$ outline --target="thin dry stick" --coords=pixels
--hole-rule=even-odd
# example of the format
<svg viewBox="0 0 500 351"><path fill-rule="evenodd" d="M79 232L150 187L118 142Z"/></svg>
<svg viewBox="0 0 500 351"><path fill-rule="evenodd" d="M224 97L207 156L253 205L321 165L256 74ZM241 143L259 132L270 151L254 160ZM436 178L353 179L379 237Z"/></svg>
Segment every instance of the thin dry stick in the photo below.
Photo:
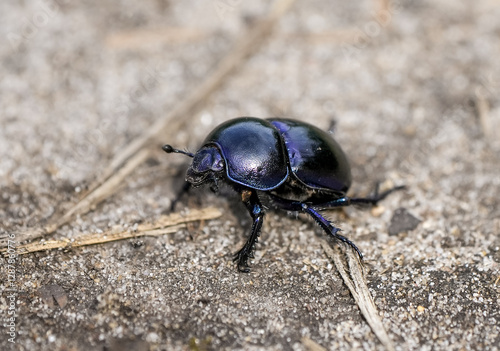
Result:
<svg viewBox="0 0 500 351"><path fill-rule="evenodd" d="M41 242L35 242L17 247L16 254L24 254L41 251L56 249L72 248L105 243L113 241L121 240L146 236L156 236L170 233L174 233L181 229L186 227L186 223L196 221L215 219L223 215L218 209L211 207L200 210L194 210L185 216L175 213L160 217L155 223L138 225L136 230L132 231L126 230L112 230L101 233L83 234L72 240L65 238L58 240L49 240Z"/></svg>
<svg viewBox="0 0 500 351"><path fill-rule="evenodd" d="M242 64L247 56L251 55L257 47L263 41L274 25L291 6L294 0L276 0L268 16L262 21L242 39L235 42L241 43L222 60L217 69L190 95L164 117L160 119L138 138L133 141L114 158L106 169L94 182L90 187L86 196L60 218L46 226L45 234L51 233L64 224L68 222L77 215L87 213L93 206L114 193L118 184L140 164L143 163L154 151L146 146L156 144L160 135L166 140L173 138L175 132L185 127L189 120L184 117L193 113L200 106L204 100L220 86L233 70Z"/></svg>
<svg viewBox="0 0 500 351"><path fill-rule="evenodd" d="M302 336L301 341L305 348L309 351L327 351L327 349L323 347L311 339L307 337L303 337Z"/></svg>
<svg viewBox="0 0 500 351"><path fill-rule="evenodd" d="M346 285L347 285L359 308L374 333L387 350L394 351L394 345L389 337L381 320L376 307L367 286L360 260L356 253L351 250L347 250L346 255L348 260L350 275L346 272L345 266L340 253L340 248L335 253L327 240L323 240L321 244L327 256L333 260Z"/></svg>
<svg viewBox="0 0 500 351"><path fill-rule="evenodd" d="M485 93L482 88L477 88L475 93L476 97L476 105L480 123L484 136L487 142L491 142L493 140L492 135L492 130L489 115L489 110L490 110L488 101Z"/></svg>

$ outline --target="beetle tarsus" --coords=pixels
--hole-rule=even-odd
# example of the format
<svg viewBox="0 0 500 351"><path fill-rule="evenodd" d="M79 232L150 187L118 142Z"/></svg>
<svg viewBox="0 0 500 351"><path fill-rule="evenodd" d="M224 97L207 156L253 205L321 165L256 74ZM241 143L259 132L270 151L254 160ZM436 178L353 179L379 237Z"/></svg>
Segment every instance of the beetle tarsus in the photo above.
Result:
<svg viewBox="0 0 500 351"><path fill-rule="evenodd" d="M248 263L249 254L246 251L246 245L234 255L233 261L238 263L237 264L238 271L245 273L249 273L250 269Z"/></svg>
<svg viewBox="0 0 500 351"><path fill-rule="evenodd" d="M363 255L356 245L350 240L346 237L337 233L342 229L334 227L330 222L330 226L332 230L332 233L330 235L339 240L347 244L356 251L356 252L361 260L363 259Z"/></svg>
<svg viewBox="0 0 500 351"><path fill-rule="evenodd" d="M238 263L237 264L238 271L245 273L249 273L251 271L250 266L248 262L248 260L254 258L253 250L248 252L245 247L238 251L235 255L233 261Z"/></svg>
<svg viewBox="0 0 500 351"><path fill-rule="evenodd" d="M338 233L340 229L333 226L330 221L326 219L313 208L303 204L302 208L304 212L308 214L315 219L318 224L322 227L324 231L332 237L341 241L347 244L356 251L360 259L363 259L363 256L361 252L353 242L344 236Z"/></svg>

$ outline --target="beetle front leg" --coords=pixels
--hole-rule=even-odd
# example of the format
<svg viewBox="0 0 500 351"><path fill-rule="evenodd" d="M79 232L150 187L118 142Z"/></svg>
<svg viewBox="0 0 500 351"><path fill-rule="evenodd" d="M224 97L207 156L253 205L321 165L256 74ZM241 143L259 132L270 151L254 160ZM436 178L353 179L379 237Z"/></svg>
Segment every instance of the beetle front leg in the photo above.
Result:
<svg viewBox="0 0 500 351"><path fill-rule="evenodd" d="M173 200L172 200L170 208L170 209L172 213L175 209L176 204L178 203L183 196L184 195L189 191L192 185L192 184L186 181L185 181L182 188L180 189Z"/></svg>
<svg viewBox="0 0 500 351"><path fill-rule="evenodd" d="M237 262L238 269L240 272L249 273L250 269L248 263L248 259L254 257L255 244L258 240L262 226L264 217L264 213L262 205L255 191L247 190L243 190L241 193L241 198L253 220L251 233L243 247L235 254L234 261Z"/></svg>

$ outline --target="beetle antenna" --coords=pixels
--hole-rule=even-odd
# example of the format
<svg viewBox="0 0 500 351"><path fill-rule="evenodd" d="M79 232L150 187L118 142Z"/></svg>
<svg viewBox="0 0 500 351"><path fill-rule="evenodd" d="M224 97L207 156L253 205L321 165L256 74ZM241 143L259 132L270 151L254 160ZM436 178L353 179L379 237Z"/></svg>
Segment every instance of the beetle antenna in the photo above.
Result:
<svg viewBox="0 0 500 351"><path fill-rule="evenodd" d="M170 153L178 153L183 154L192 158L194 157L194 154L189 152L174 148L170 145L167 144L162 147L162 148L165 152Z"/></svg>

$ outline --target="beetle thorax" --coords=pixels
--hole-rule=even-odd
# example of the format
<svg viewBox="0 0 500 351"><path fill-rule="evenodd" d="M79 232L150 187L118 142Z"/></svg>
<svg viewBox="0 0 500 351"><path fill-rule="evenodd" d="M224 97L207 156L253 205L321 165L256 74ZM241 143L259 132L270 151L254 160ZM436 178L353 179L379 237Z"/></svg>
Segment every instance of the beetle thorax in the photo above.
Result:
<svg viewBox="0 0 500 351"><path fill-rule="evenodd" d="M193 161L187 172L186 180L194 185L200 185L208 181L213 180L224 171L225 162L218 148L212 145L208 145L201 148L194 156Z"/></svg>

